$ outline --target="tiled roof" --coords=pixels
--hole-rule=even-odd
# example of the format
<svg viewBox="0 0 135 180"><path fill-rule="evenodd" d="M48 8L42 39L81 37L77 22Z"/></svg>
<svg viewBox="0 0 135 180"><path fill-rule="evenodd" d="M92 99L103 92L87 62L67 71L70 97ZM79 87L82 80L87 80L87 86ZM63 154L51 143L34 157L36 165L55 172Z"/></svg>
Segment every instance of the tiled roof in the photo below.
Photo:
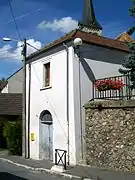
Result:
<svg viewBox="0 0 135 180"><path fill-rule="evenodd" d="M121 34L115 39L117 40L125 42L130 42L134 41L130 35L126 32L125 32Z"/></svg>
<svg viewBox="0 0 135 180"><path fill-rule="evenodd" d="M103 47L115 49L121 51L129 52L128 45L127 47L126 43L116 40L108 38L101 36L96 35L91 33L87 33L79 30L77 29L75 30L74 30L57 40L47 45L38 51L37 51L29 56L27 59L29 60L31 58L42 53L43 52L44 52L50 49L51 48L52 48L65 42L73 40L76 38L80 38L85 42L91 44L93 44L99 46L103 46Z"/></svg>
<svg viewBox="0 0 135 180"><path fill-rule="evenodd" d="M16 93L1 93L0 96L0 115L22 115L22 94Z"/></svg>

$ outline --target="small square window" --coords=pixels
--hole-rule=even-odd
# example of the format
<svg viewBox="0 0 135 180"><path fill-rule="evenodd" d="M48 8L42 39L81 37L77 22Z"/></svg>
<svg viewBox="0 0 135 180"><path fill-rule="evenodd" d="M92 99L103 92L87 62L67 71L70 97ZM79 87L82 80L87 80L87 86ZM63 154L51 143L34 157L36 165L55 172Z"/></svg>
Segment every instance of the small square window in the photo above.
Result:
<svg viewBox="0 0 135 180"><path fill-rule="evenodd" d="M44 65L44 87L46 87L50 86L50 62L45 64Z"/></svg>

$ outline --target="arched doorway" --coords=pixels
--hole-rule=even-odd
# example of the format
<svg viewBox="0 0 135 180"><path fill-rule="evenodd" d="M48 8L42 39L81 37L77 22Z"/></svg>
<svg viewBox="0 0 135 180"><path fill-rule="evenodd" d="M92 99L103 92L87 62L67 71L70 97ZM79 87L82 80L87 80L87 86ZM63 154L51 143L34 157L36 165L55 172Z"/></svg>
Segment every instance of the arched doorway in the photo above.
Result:
<svg viewBox="0 0 135 180"><path fill-rule="evenodd" d="M47 110L45 110L41 112L40 117L39 135L39 155L40 159L46 159L53 160L53 121L51 113Z"/></svg>

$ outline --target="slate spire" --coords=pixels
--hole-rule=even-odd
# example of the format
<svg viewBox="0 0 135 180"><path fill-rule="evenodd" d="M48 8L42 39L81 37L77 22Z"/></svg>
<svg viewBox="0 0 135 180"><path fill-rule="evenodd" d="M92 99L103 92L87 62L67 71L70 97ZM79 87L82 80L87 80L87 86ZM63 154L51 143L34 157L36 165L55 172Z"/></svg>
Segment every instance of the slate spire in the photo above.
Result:
<svg viewBox="0 0 135 180"><path fill-rule="evenodd" d="M93 4L92 0L84 0L84 7L83 18L81 22L79 22L79 27L80 29L85 31L89 33L100 33L102 29L101 25L98 22L95 15Z"/></svg>

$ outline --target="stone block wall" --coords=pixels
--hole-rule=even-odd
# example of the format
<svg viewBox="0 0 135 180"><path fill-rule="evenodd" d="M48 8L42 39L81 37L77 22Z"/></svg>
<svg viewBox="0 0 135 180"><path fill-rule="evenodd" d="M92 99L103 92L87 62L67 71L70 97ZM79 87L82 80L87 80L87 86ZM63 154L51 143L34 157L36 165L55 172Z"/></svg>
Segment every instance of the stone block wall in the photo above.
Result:
<svg viewBox="0 0 135 180"><path fill-rule="evenodd" d="M90 102L85 105L86 119L85 129L86 155L86 161L88 165L95 167L100 167L110 169L129 171L135 171L135 101L106 101Z"/></svg>

